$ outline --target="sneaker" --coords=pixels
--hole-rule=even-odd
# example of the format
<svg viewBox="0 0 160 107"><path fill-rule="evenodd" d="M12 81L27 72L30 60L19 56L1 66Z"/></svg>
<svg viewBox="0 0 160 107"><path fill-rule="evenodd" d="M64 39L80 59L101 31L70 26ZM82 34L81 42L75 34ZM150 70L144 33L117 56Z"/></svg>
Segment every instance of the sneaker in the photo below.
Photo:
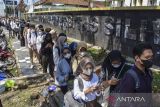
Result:
<svg viewBox="0 0 160 107"><path fill-rule="evenodd" d="M30 68L33 69L34 65L31 65Z"/></svg>

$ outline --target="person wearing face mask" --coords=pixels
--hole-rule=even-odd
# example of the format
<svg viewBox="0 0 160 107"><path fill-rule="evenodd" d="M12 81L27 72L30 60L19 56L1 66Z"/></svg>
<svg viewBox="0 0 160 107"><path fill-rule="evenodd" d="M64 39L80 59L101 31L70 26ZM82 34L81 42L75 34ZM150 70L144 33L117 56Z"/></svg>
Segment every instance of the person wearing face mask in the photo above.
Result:
<svg viewBox="0 0 160 107"><path fill-rule="evenodd" d="M44 29L43 28L39 28L41 29L38 29L37 35L37 39L36 44L38 53L40 53L41 45L43 43L45 35Z"/></svg>
<svg viewBox="0 0 160 107"><path fill-rule="evenodd" d="M115 93L117 87L119 83L119 82L124 75L131 66L127 64L125 59L124 58L123 56L122 58L121 52L118 50L112 50L107 56L104 60L102 64L102 73L101 71L100 76L102 79L102 85L101 83L103 90L103 98L104 98L112 93ZM102 103L103 107L106 107L107 105L111 105L104 99L101 100L103 100Z"/></svg>
<svg viewBox="0 0 160 107"><path fill-rule="evenodd" d="M126 60L122 56L119 50L114 50L110 52L104 60L103 64L102 65L102 72L101 76L103 80L103 83L106 87L105 87L106 89L109 85L110 87L110 92L113 92L117 85L118 85L119 81L119 79L121 79L125 73L130 67L130 66L126 64Z"/></svg>
<svg viewBox="0 0 160 107"><path fill-rule="evenodd" d="M28 47L27 42L27 34L29 33L30 25L29 23L26 23L25 27L23 31L23 35L25 40L25 46Z"/></svg>
<svg viewBox="0 0 160 107"><path fill-rule="evenodd" d="M61 36L56 39L56 43L53 47L53 59L55 66L54 71L58 70L57 69L58 64L61 56L61 50L62 50L64 45L67 40L67 37L63 36ZM52 40L53 42L53 39Z"/></svg>
<svg viewBox="0 0 160 107"><path fill-rule="evenodd" d="M43 28L38 28L37 35L37 39L36 44L37 50L39 57L39 63L42 64L42 58L41 51L40 50L43 42L46 35L46 33L45 33Z"/></svg>
<svg viewBox="0 0 160 107"><path fill-rule="evenodd" d="M31 61L31 68L33 68L34 67L33 62L33 53L35 53L37 58L38 58L39 61L39 59L36 45L37 35L37 33L35 29L35 25L30 25L30 27L27 32L27 40L29 52Z"/></svg>
<svg viewBox="0 0 160 107"><path fill-rule="evenodd" d="M77 70L79 70L80 74L74 81L74 85L73 94L74 99L81 103L83 103L83 107L100 107L102 106L98 103L97 99L101 94L99 87L100 83L99 85L99 77L94 73L95 65L93 59L88 57L85 57L79 64Z"/></svg>
<svg viewBox="0 0 160 107"><path fill-rule="evenodd" d="M68 46L64 46L66 47L63 47L62 52L62 57L59 62L57 66L57 70L55 72L55 83L60 86L61 90L63 93L64 94L68 91L68 87L67 82L69 79L69 77L72 71L70 64L71 58L71 52Z"/></svg>
<svg viewBox="0 0 160 107"><path fill-rule="evenodd" d="M11 28L12 32L12 37L16 36L15 35L14 29L17 27L15 20L12 19L10 23Z"/></svg>
<svg viewBox="0 0 160 107"><path fill-rule="evenodd" d="M47 67L49 67L49 72L52 78L54 78L54 63L52 59L53 59L53 53L52 55L53 51L52 48L54 44L52 41L51 34L50 33L46 33L44 40L41 46L40 53L41 53L42 61L43 72L46 73L47 73Z"/></svg>
<svg viewBox="0 0 160 107"><path fill-rule="evenodd" d="M85 42L81 41L80 43L79 41L77 48L76 53L73 57L72 62L72 68L75 75L79 75L79 72L76 72L76 70L78 66L78 65L80 62L84 57L88 57L92 58L92 57L87 51L87 44Z"/></svg>
<svg viewBox="0 0 160 107"><path fill-rule="evenodd" d="M119 85L119 92L122 93L152 93L152 81L153 79L151 70L148 68L151 68L153 64L153 50L151 45L146 43L141 43L136 45L133 50L133 54L135 61L135 63L133 67L127 71L127 72L124 76Z"/></svg>

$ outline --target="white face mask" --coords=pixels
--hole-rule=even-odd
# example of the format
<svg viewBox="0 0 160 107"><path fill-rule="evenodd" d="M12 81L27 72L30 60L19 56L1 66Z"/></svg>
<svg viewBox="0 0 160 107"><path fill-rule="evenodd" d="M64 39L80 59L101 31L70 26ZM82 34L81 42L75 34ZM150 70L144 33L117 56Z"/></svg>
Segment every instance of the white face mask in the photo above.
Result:
<svg viewBox="0 0 160 107"><path fill-rule="evenodd" d="M86 52L80 52L80 56L82 56L82 57L86 55L88 53Z"/></svg>
<svg viewBox="0 0 160 107"><path fill-rule="evenodd" d="M115 68L119 68L121 64L113 64L111 65Z"/></svg>
<svg viewBox="0 0 160 107"><path fill-rule="evenodd" d="M93 69L89 69L85 70L85 72L82 72L85 74L89 76L93 73Z"/></svg>
<svg viewBox="0 0 160 107"><path fill-rule="evenodd" d="M42 31L39 31L39 35L42 35Z"/></svg>
<svg viewBox="0 0 160 107"><path fill-rule="evenodd" d="M68 59L71 57L71 53L67 53L64 57Z"/></svg>

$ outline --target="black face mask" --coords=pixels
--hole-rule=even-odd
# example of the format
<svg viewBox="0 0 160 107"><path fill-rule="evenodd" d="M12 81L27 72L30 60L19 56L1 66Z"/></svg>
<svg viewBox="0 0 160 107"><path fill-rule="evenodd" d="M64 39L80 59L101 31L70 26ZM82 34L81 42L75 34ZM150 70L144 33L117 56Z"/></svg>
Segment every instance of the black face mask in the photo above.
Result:
<svg viewBox="0 0 160 107"><path fill-rule="evenodd" d="M142 61L145 68L151 68L153 64L153 61L151 60L140 60Z"/></svg>

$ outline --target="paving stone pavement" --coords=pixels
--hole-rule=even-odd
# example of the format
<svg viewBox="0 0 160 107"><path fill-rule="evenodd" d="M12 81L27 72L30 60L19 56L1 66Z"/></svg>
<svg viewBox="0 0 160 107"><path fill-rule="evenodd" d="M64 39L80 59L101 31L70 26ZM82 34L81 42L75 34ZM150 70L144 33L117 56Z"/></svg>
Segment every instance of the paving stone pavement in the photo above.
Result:
<svg viewBox="0 0 160 107"><path fill-rule="evenodd" d="M41 68L40 63L39 65L37 60L34 60L35 64L34 63L35 67L32 69L30 68L31 64L30 58L29 56L29 52L27 47L21 47L20 45L20 41L16 38L14 39L12 39L12 47L15 52L15 56L17 60L17 64L20 72L20 75L24 76L29 75L37 74L42 73L42 70L38 70L38 68ZM4 31L4 32L8 38L8 32L5 28Z"/></svg>
<svg viewBox="0 0 160 107"><path fill-rule="evenodd" d="M39 65L37 60L33 62L37 62L34 64L36 65L35 68L31 69L31 67L30 69L31 63L29 55L29 52L27 47L21 47L20 45L20 41L17 39L13 39L13 43L12 46L13 44L13 48L15 51L15 55L17 59L18 62L17 62L19 65L20 70L23 76L24 75L31 75L37 73L42 73L37 71L40 71L38 70L37 70L37 66L41 66Z"/></svg>

